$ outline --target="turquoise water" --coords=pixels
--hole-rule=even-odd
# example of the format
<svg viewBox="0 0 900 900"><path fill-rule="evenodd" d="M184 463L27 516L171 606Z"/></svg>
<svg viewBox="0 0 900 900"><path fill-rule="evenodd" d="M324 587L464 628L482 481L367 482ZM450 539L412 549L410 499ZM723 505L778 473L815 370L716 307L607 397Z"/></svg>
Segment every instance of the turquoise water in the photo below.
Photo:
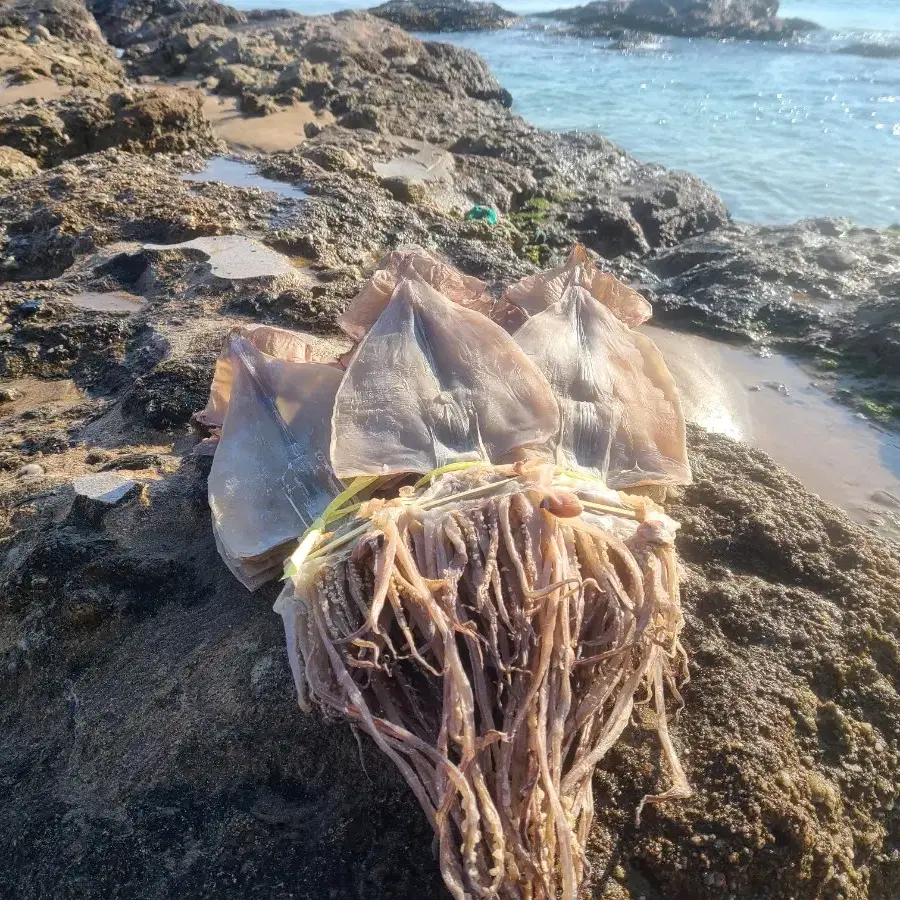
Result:
<svg viewBox="0 0 900 900"><path fill-rule="evenodd" d="M559 130L595 130L607 135L638 158L692 171L715 186L736 218L773 223L817 215L847 215L863 225L888 225L900 222L900 58L878 58L900 50L900 0L793 0L782 5L782 13L819 21L826 29L790 45L659 38L638 48L623 49L606 40L575 39L539 29L433 36L471 48L484 56L514 98L514 109L538 126ZM309 14L372 4L350 0L278 0L268 5L288 6ZM544 0L510 0L505 7L526 13L560 6Z"/></svg>

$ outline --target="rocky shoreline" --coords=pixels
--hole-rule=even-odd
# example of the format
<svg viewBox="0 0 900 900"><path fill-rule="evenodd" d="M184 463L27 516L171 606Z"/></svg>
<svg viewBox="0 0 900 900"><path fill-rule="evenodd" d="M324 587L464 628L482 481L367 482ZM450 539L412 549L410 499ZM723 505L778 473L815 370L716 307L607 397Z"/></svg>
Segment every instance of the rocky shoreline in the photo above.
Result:
<svg viewBox="0 0 900 900"><path fill-rule="evenodd" d="M511 98L477 55L445 43L422 43L390 22L361 13L321 17L237 11L209 0L173 4L163 0L11 0L0 5L0 547L0 781L9 799L0 813L0 894L8 897L443 897L427 825L399 779L364 740L295 709L271 589L251 596L233 580L215 553L206 503L207 462L190 452L202 435L193 427L222 337L237 322L263 321L311 332L325 355L344 347L333 323L373 263L388 249L419 242L489 283L513 280L557 259L577 238L650 298L659 322L799 354L870 416L889 419L900 409L900 233L825 218L777 228L735 223L714 191L692 175L640 164L602 136L541 132L510 111ZM673 729L697 796L653 809L635 829L634 806L658 782L660 762L641 717L596 782L598 821L591 850L597 897L890 899L900 876L900 695L900 558L894 548L811 495L761 453L693 428L690 440L696 483L670 500L687 571L685 641L692 659L685 711ZM234 149L235 137L258 173L283 184L284 191L184 178ZM499 224L464 221L474 202L495 206Z"/></svg>
<svg viewBox="0 0 900 900"><path fill-rule="evenodd" d="M574 27L576 33L586 36L620 36L623 31L690 37L727 38L741 40L785 40L818 28L815 23L797 18L782 18L778 16L779 2L770 0L594 0L583 6L558 10L542 15L565 22Z"/></svg>
<svg viewBox="0 0 900 900"><path fill-rule="evenodd" d="M442 32L501 29L516 25L528 25L531 21L562 23L564 32L583 37L635 38L644 35L662 35L724 39L774 41L788 40L820 28L816 23L798 18L782 18L777 15L779 2L770 0L595 0L584 5L519 16L494 3L477 0L390 0L368 11L409 31Z"/></svg>

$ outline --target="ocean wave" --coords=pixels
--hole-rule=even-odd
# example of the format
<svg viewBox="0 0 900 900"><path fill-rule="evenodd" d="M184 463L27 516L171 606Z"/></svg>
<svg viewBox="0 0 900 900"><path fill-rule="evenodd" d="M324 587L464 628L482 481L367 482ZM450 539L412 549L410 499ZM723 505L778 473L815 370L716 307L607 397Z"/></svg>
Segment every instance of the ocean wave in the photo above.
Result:
<svg viewBox="0 0 900 900"><path fill-rule="evenodd" d="M850 55L876 59L900 59L900 42L863 41L850 42L836 48L832 51L844 55Z"/></svg>
<svg viewBox="0 0 900 900"><path fill-rule="evenodd" d="M824 53L846 55L875 59L900 59L900 34L888 31L830 31L822 29L782 43L785 48L815 53Z"/></svg>

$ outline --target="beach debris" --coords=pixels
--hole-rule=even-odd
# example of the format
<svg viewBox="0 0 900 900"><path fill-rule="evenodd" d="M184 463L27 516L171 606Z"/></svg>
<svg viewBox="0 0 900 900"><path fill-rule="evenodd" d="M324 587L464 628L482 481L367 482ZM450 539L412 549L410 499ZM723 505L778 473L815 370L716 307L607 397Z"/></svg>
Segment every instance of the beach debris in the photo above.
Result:
<svg viewBox="0 0 900 900"><path fill-rule="evenodd" d="M679 701L676 684L686 673L674 521L648 496L614 490L615 481L649 490L690 480L678 394L659 351L598 298L587 263L557 295L520 312L525 322L512 336L475 307L494 312L481 286L420 250L385 259L348 310L344 328L360 342L346 365L313 362L303 337L264 327L234 330L226 343L201 420L220 432L208 488L217 544L228 565L249 588L269 579L286 553L285 586L275 606L284 623L288 655L300 705L354 722L398 766L435 831L440 869L453 898L576 900L587 883L586 847L594 813L592 773L627 728L637 698L651 701L671 786L641 802L665 802L691 794L667 726L666 689Z"/></svg>
<svg viewBox="0 0 900 900"><path fill-rule="evenodd" d="M490 226L496 225L498 221L498 214L493 208L476 204L469 209L465 216L465 221L484 221Z"/></svg>

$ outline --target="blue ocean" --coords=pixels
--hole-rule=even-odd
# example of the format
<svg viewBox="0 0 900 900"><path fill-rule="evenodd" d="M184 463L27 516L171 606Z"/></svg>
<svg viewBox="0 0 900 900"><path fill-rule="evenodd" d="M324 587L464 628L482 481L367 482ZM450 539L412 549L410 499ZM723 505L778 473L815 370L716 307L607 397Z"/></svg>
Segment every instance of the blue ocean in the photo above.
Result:
<svg viewBox="0 0 900 900"><path fill-rule="evenodd" d="M514 110L537 125L550 129L600 131L638 158L697 173L718 189L736 218L776 224L817 215L849 216L862 226L886 226L900 223L900 2L896 0L786 0L780 14L811 19L824 27L798 41L763 43L661 37L637 47L623 48L606 39L580 39L556 34L552 28L428 36L466 46L481 54L514 98ZM361 0L244 0L239 7L286 6L308 14L375 5ZM509 0L504 7L525 14L566 5L552 0Z"/></svg>

